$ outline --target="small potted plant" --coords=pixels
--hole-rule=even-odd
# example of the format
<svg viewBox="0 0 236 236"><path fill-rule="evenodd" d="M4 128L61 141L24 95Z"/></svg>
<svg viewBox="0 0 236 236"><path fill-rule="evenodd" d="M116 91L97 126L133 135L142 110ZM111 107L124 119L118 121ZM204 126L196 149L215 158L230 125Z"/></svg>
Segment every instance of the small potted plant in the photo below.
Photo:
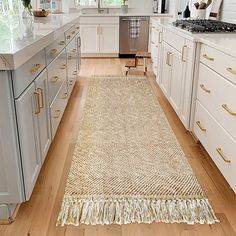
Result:
<svg viewBox="0 0 236 236"><path fill-rule="evenodd" d="M33 37L34 23L34 19L33 15L32 10L31 0L22 0L22 3L24 7L24 9L22 13L23 29L23 36L27 38L29 37Z"/></svg>
<svg viewBox="0 0 236 236"><path fill-rule="evenodd" d="M32 16L33 15L32 10L31 0L22 0L22 5L23 3L24 9L23 14L28 14Z"/></svg>
<svg viewBox="0 0 236 236"><path fill-rule="evenodd" d="M128 3L127 5L128 1L129 0L122 0L121 10L123 14L127 14L128 12Z"/></svg>

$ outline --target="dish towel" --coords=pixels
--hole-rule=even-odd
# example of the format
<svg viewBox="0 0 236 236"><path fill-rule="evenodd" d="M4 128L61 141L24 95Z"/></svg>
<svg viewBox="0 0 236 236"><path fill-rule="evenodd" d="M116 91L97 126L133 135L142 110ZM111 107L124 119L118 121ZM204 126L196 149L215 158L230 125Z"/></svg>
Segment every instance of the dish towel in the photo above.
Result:
<svg viewBox="0 0 236 236"><path fill-rule="evenodd" d="M129 23L130 25L129 24L130 34L130 38L138 38L140 35L140 19L135 18L131 18Z"/></svg>

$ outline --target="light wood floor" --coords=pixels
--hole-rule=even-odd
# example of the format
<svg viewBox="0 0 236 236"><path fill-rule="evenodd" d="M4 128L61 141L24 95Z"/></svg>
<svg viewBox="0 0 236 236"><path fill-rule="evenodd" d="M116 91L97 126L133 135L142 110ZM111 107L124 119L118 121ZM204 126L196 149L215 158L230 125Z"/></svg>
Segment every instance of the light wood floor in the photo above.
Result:
<svg viewBox="0 0 236 236"><path fill-rule="evenodd" d="M79 127L81 119L87 91L87 79L92 75L123 75L122 71L124 67L125 60L115 59L84 59L82 62L82 68L79 81L74 90L55 139L52 144L46 160L39 177L30 201L21 205L17 216L15 222L7 226L0 226L0 235L3 236L91 236L151 236L180 235L184 236L191 235L200 236L222 235L231 236L236 235L236 196L229 187L215 166L201 146L195 143L191 136L184 128L169 104L154 81L154 77L152 72L148 72L148 78L167 117L194 170L209 198L212 204L220 223L211 226L205 225L167 224L159 223L149 224L139 224L103 226L60 227L56 227L56 221L60 206L67 176L69 170L73 146ZM139 74L137 72L132 73Z"/></svg>

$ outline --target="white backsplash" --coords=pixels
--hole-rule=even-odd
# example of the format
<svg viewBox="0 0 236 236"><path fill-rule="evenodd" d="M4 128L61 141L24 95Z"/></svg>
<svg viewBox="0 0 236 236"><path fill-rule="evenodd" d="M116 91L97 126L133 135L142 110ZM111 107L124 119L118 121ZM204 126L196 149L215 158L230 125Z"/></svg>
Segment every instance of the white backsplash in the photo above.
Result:
<svg viewBox="0 0 236 236"><path fill-rule="evenodd" d="M236 1L234 0L223 0L221 15L221 20L229 22L236 23Z"/></svg>

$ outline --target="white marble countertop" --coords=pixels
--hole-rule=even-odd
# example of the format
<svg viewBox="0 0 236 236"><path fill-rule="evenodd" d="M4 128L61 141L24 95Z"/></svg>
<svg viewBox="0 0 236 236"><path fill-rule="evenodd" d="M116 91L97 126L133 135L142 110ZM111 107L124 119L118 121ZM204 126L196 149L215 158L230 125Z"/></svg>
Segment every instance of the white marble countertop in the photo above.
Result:
<svg viewBox="0 0 236 236"><path fill-rule="evenodd" d="M225 53L234 57L236 57L236 33L220 33L216 34L212 33L200 34L194 34L185 30L183 30L172 25L173 19L169 18L159 18L155 19L152 20L155 20L165 28L171 30L171 31L184 37L197 43L202 43L212 47Z"/></svg>
<svg viewBox="0 0 236 236"><path fill-rule="evenodd" d="M116 17L123 16L141 16L158 17L172 17L172 15L171 14L167 14L151 13L137 13L139 12L135 13L134 12L125 14L121 13L81 13L80 16L83 17L114 17L118 16Z"/></svg>
<svg viewBox="0 0 236 236"><path fill-rule="evenodd" d="M64 14L58 15L50 15L45 18L34 18L33 29L32 31L33 33L31 37L25 37L24 35L25 27L21 17L14 16L6 17L0 17L0 70L12 70L17 68L28 60L38 52L47 46L55 40L60 35L65 31L71 27L74 22L78 21L79 17L78 14Z"/></svg>

